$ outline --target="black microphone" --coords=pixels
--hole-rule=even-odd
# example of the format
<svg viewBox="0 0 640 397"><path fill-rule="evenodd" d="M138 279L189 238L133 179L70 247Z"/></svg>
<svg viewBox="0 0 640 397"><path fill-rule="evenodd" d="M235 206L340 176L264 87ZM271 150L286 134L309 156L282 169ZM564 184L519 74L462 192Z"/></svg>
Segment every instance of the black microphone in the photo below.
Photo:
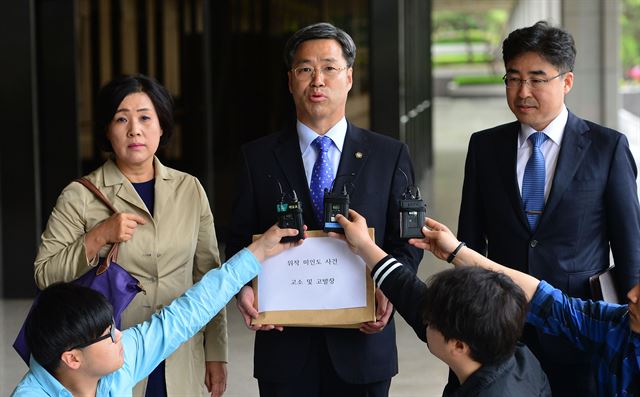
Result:
<svg viewBox="0 0 640 397"><path fill-rule="evenodd" d="M421 198L420 191L418 187L410 183L408 176L400 167L399 169L405 177L407 184L405 191L399 201L399 212L400 238L404 239L417 238L423 238L424 236L421 231L426 213L426 205Z"/></svg>
<svg viewBox="0 0 640 397"><path fill-rule="evenodd" d="M348 218L349 206L350 201L347 189L347 184L342 184L342 191L334 191L335 182L342 177L355 177L354 173L350 174L345 174L336 176L333 181L331 186L331 190L325 189L323 203L324 203L323 218L323 232L333 232L344 233L344 230L341 225L337 222L336 217L338 213Z"/></svg>
<svg viewBox="0 0 640 397"><path fill-rule="evenodd" d="M275 179L279 187L281 196L280 200L276 205L276 210L278 227L283 228L290 228L298 230L298 234L294 236L288 236L282 237L280 242L293 242L304 239L304 230L303 211L301 202L298 199L296 192L292 188L292 195L290 200L286 200L286 196L283 191L282 186L279 180L267 173L267 177Z"/></svg>

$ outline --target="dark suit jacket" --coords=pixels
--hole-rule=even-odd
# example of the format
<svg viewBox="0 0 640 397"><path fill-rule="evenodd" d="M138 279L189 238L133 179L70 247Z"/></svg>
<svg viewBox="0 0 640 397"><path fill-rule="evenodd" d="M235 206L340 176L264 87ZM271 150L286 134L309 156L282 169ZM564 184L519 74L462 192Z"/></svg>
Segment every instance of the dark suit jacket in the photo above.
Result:
<svg viewBox="0 0 640 397"><path fill-rule="evenodd" d="M590 298L589 277L609 267L609 244L613 252L618 288L623 299L628 290L638 282L640 274L640 208L638 202L636 179L637 170L625 136L615 131L581 119L569 112L550 193L536 231L532 234L524 213L516 175L516 154L520 122L514 122L476 133L471 137L466 161L462 200L458 229L458 238L480 253L486 253L492 260L547 281L572 297ZM568 357L561 340L541 338L542 348L551 357L551 361L564 360ZM539 356L543 365L550 362ZM552 386L554 381L549 373Z"/></svg>
<svg viewBox="0 0 640 397"><path fill-rule="evenodd" d="M406 181L399 168L413 177L413 168L406 145L394 139L359 128L349 123L337 174L339 185L349 182L350 206L366 217L369 226L375 228L376 243L399 260L411 267L415 274L423 252L415 249L399 238L398 199L406 188ZM314 334L324 335L333 366L342 379L349 383L370 383L388 379L397 373L397 356L394 324L392 319L382 333L367 335L357 330L285 327L284 331L256 332L254 358L254 376L259 379L274 382L284 382L296 376L304 366ZM291 125L282 132L259 139L243 146L238 195L233 210L233 223L226 251L228 257L250 243L252 234L263 232L276 222L276 204L281 197L276 181L268 175L278 179L287 193L295 190L303 206L304 221L310 230L322 229L314 218L295 125ZM355 152L362 152L362 158L356 158Z"/></svg>

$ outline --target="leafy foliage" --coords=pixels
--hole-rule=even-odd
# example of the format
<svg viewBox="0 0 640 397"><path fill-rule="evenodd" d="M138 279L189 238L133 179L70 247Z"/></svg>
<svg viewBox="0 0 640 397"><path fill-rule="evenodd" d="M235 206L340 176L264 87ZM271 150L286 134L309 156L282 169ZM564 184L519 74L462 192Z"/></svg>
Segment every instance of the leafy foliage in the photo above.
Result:
<svg viewBox="0 0 640 397"><path fill-rule="evenodd" d="M480 12L461 12L445 10L438 11L433 14L433 25L432 38L434 43L443 43L458 42L462 43L475 42L484 42L493 45L499 45L504 33L504 28L508 18L507 10L499 9Z"/></svg>
<svg viewBox="0 0 640 397"><path fill-rule="evenodd" d="M621 49L622 64L626 79L626 72L636 65L640 65L640 0L623 0L622 5L621 28L622 26Z"/></svg>
<svg viewBox="0 0 640 397"><path fill-rule="evenodd" d="M463 11L441 10L434 12L433 19L432 42L436 45L461 44L462 53L436 54L432 59L434 66L458 64L491 63L494 59L493 50L499 47L508 17L508 10L498 9L486 11ZM478 43L487 45L478 47L473 45Z"/></svg>

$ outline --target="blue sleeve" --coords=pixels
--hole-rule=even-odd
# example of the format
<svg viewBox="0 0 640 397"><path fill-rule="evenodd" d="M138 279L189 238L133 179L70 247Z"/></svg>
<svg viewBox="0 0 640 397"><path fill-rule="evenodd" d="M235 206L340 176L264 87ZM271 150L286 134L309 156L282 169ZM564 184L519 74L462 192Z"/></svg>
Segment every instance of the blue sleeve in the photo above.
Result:
<svg viewBox="0 0 640 397"><path fill-rule="evenodd" d="M596 302L569 297L560 291L544 281L541 281L531 301L527 321L547 334L566 337L576 347L585 351L590 351L596 346L606 343L607 336L610 331L620 325L619 320L626 311L626 306L611 304L600 301Z"/></svg>
<svg viewBox="0 0 640 397"><path fill-rule="evenodd" d="M207 324L214 315L218 313L239 290L243 286L258 274L261 268L260 264L251 252L245 248L234 256L219 268L210 270L202 279L169 305L152 316L150 320L140 324L123 332L122 340L125 353L125 363L120 375L130 377L132 386L148 375L157 365Z"/></svg>

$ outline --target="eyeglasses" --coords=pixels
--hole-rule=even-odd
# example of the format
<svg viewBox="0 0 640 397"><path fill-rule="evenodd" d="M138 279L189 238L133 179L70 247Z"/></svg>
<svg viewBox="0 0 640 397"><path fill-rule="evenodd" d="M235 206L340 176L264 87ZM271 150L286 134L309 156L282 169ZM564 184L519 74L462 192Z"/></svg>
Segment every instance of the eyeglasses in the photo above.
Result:
<svg viewBox="0 0 640 397"><path fill-rule="evenodd" d="M111 325L110 332L105 335L102 335L88 342L78 345L75 346L67 350L72 350L77 349L84 348L91 345L111 337L112 342L116 344L116 328L114 319L112 319L112 323Z"/></svg>
<svg viewBox="0 0 640 397"><path fill-rule="evenodd" d="M563 72L555 76L548 79L533 78L527 79L523 79L515 77L509 77L506 73L502 78L502 79L508 89L515 89L520 87L524 84L528 84L531 89L538 89L542 88L550 81L562 76L571 71L566 71L568 72Z"/></svg>
<svg viewBox="0 0 640 397"><path fill-rule="evenodd" d="M349 68L348 66L340 67L333 65L325 65L318 68L313 67L309 66L301 66L291 69L296 79L303 81L308 81L315 77L317 71L319 70L320 72L325 78L330 79L336 77L340 72Z"/></svg>

